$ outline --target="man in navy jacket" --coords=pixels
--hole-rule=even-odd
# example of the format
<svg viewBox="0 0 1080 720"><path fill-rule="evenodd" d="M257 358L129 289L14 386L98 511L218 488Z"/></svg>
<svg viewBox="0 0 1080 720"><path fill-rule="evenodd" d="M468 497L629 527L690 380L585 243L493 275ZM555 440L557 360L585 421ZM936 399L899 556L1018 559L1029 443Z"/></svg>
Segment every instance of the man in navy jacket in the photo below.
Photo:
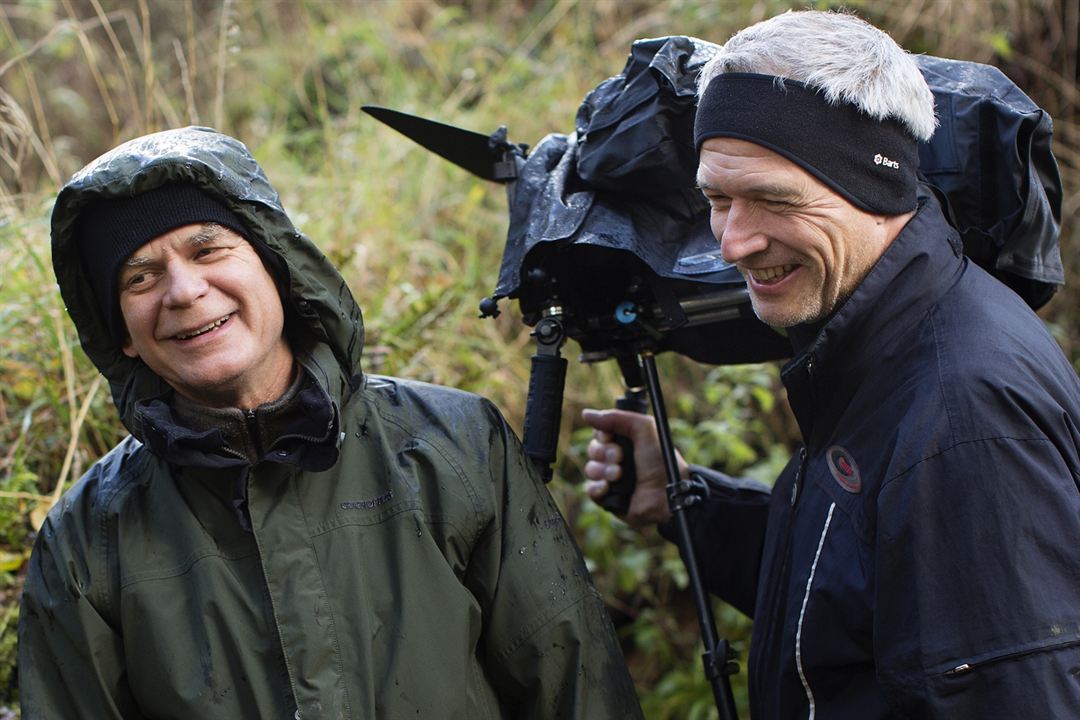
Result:
<svg viewBox="0 0 1080 720"><path fill-rule="evenodd" d="M963 256L959 238L917 176L917 142L929 139L935 127L933 98L912 59L883 33L850 15L804 11L782 15L737 33L702 71L695 131L699 157L698 183L712 206L711 223L725 258L743 272L757 316L770 325L787 328L795 354L781 375L805 444L770 489L680 462L684 476L700 475L710 487L710 498L688 515L707 587L755 618L749 665L751 712L755 718L1073 718L1080 713L1080 380L1042 323L1018 296ZM618 410L584 413L596 431L585 470L590 495L599 499L622 474L616 433L633 439L639 481L626 519L634 525L669 520L664 472L651 419Z"/></svg>

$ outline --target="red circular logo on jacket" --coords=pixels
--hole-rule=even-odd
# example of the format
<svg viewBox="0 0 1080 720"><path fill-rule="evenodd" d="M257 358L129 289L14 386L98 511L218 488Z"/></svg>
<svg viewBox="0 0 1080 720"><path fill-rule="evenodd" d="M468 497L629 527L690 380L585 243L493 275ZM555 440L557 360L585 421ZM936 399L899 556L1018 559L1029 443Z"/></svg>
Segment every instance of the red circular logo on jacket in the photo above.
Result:
<svg viewBox="0 0 1080 720"><path fill-rule="evenodd" d="M858 468L850 454L840 446L831 446L826 453L826 457L829 468L834 478L845 491L858 494L861 490L861 480Z"/></svg>

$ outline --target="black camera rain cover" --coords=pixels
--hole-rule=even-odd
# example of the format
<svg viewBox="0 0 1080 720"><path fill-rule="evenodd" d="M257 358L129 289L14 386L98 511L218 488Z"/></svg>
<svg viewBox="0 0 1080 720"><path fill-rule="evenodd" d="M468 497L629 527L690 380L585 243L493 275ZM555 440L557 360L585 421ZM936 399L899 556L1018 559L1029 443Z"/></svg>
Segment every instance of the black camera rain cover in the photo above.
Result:
<svg viewBox="0 0 1080 720"><path fill-rule="evenodd" d="M1018 293L1034 308L1042 307L1065 281L1059 246L1062 191L1060 175L1051 147L1052 119L997 68L983 64L919 55L916 60L934 95L939 126L930 142L920 145L920 171L942 200L950 222L961 234L966 255Z"/></svg>
<svg viewBox="0 0 1080 720"><path fill-rule="evenodd" d="M708 228L708 205L694 186L697 161L693 139L697 75L718 47L692 37L676 36L635 41L622 73L603 82L582 100L572 135L548 135L519 166L518 180L509 186L510 227L495 297L517 297L530 252L545 245L590 245L633 253L660 278L685 280L708 287L743 283L736 270L724 263ZM1051 149L1051 119L995 67L922 55L916 59L935 96L941 126L930 143L920 147L921 172L942 198L950 222L960 231L968 256L1018 292L1033 308L1041 307L1064 281L1059 248L1061 181Z"/></svg>
<svg viewBox="0 0 1080 720"><path fill-rule="evenodd" d="M575 134L553 134L542 139L518 169L518 179L509 187L510 215L508 238L495 297L516 296L526 255L536 247L548 243L595 245L634 253L660 277L689 278L699 282L722 284L741 282L738 272L723 264L708 225L708 204L695 187L696 160L692 136L696 76L716 47L687 36L635 41L623 73L608 79L588 94L579 107Z"/></svg>

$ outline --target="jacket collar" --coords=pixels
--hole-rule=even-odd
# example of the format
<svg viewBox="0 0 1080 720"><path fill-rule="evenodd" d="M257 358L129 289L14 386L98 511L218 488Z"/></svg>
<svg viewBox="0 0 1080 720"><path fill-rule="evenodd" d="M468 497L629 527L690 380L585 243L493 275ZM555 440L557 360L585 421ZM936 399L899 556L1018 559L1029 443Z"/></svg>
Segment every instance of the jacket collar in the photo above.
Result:
<svg viewBox="0 0 1080 720"><path fill-rule="evenodd" d="M136 404L136 415L148 448L157 456L168 463L185 467L218 468L250 466L264 461L291 464L310 471L321 471L333 467L338 455L340 417L339 398L332 397L326 379L308 369L309 365L319 366L309 361L294 383L280 399L251 410L200 408L170 392Z"/></svg>
<svg viewBox="0 0 1080 720"><path fill-rule="evenodd" d="M792 328L790 334L796 357L783 368L781 377L788 392L789 401L807 445L813 445L817 434L828 432L864 379L876 372L880 365L880 350L924 320L926 312L956 283L965 266L959 234L947 224L936 198L924 187L920 189L918 210L849 298L821 326Z"/></svg>

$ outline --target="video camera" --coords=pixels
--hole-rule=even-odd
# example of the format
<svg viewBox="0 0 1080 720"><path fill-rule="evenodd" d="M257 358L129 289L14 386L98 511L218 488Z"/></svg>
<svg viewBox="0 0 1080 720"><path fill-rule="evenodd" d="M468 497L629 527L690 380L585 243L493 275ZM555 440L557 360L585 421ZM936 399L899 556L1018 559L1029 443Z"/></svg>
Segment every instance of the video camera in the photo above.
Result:
<svg viewBox="0 0 1080 720"><path fill-rule="evenodd" d="M706 364L733 364L784 359L791 353L786 338L754 318L744 280L735 268L724 263L708 225L708 204L696 188L693 131L697 76L718 46L684 35L635 41L623 72L602 82L582 100L572 134L549 134L533 149L508 141L505 127L486 135L371 105L364 110L432 151L480 177L507 185L510 218L507 241L495 290L479 304L482 316L495 317L501 298L515 299L536 341L523 440L527 451L548 480L556 450L566 364L559 352L567 337L580 344L582 361L618 360L628 389L624 404L640 410L643 393L638 356L672 351ZM1058 245L1062 185L1050 147L1051 119L996 68L979 64L919 55L917 61L935 96L940 126L931 142L920 146L920 170L963 239L965 253L1020 294L1034 308L1046 303L1064 279Z"/></svg>

